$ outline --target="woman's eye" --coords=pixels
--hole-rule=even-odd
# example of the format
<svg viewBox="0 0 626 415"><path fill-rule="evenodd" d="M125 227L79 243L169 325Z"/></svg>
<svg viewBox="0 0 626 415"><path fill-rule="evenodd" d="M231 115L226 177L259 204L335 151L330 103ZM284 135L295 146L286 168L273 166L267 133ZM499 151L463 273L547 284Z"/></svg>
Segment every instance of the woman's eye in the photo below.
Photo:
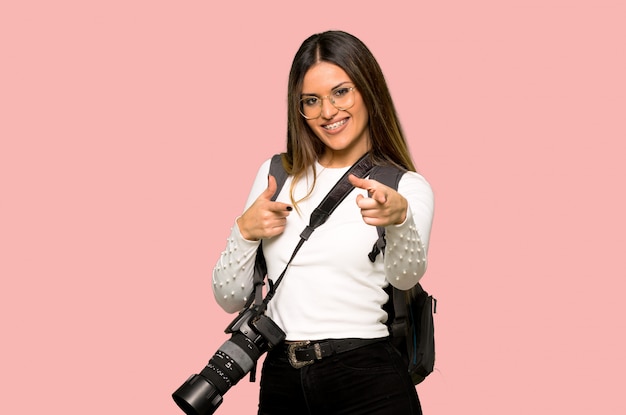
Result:
<svg viewBox="0 0 626 415"><path fill-rule="evenodd" d="M303 105L312 107L317 105L318 101L318 98L316 97L307 97L302 100L303 104Z"/></svg>
<svg viewBox="0 0 626 415"><path fill-rule="evenodd" d="M336 97L341 97L345 95L349 92L349 88L338 88L340 89L336 89L333 94Z"/></svg>

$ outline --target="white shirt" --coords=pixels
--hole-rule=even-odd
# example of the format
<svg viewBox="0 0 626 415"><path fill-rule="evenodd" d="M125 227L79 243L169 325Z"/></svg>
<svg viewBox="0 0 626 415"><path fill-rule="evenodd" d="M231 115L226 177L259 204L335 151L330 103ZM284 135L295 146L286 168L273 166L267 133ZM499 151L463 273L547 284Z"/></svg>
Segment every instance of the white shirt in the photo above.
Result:
<svg viewBox="0 0 626 415"><path fill-rule="evenodd" d="M398 192L407 199L409 206L405 223L386 227L387 246L384 257L379 254L373 264L367 256L378 237L376 227L364 223L355 198L360 193L367 197L367 191L356 188L345 198L325 223L316 229L294 258L268 307L267 315L285 331L287 340L317 340L333 338L375 338L387 336L386 313L382 308L389 298L383 289L390 283L399 289L408 289L418 282L426 270L426 257L434 207L433 192L427 181L416 172L406 172L398 184ZM256 250L261 242L243 239L236 224L232 228L228 242L213 271L213 290L217 303L228 312L240 311L252 292L252 279ZM268 277L275 281L283 270L300 238L300 234L309 222L310 214L349 168L325 168L318 164L316 187L310 197L298 203L299 214L295 208L287 218L287 224L282 234L262 242L268 270ZM259 170L246 204L246 210L267 187L270 160L266 160ZM296 183L295 200L303 198L312 182L312 169L307 176ZM292 177L288 177L276 200L291 204L289 196Z"/></svg>

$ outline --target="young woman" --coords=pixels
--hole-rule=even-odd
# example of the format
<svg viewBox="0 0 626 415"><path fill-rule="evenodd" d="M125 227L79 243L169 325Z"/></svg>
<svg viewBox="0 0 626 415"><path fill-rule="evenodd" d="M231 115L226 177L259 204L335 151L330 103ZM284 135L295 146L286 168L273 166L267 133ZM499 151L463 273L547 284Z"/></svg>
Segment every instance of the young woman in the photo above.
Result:
<svg viewBox="0 0 626 415"><path fill-rule="evenodd" d="M276 180L269 174L269 158L259 169L243 213L237 218L226 247L213 271L213 289L217 302L228 312L239 312L252 294L252 277L256 251L262 243L269 278L275 280L284 269L313 210L345 172L365 154L376 164L391 164L408 170L401 178L397 191L374 180L350 176L354 188L323 225L317 229L294 258L266 313L286 334L286 341L267 353L262 372L259 411L261 415L328 414L422 414L415 388L408 375L406 365L388 340L387 315L383 307L389 298L384 289L390 284L401 289L408 289L417 283L426 270L426 256L433 214L433 194L427 181L415 171L382 71L368 48L356 37L342 31L330 31L308 37L296 53L289 76L287 150L282 156L283 164L289 175L276 200L270 200L276 189ZM386 227L387 252L372 263L367 256L378 236L376 226ZM317 355L313 363L304 365L288 360L288 354L304 348L308 350L324 350L324 356Z"/></svg>

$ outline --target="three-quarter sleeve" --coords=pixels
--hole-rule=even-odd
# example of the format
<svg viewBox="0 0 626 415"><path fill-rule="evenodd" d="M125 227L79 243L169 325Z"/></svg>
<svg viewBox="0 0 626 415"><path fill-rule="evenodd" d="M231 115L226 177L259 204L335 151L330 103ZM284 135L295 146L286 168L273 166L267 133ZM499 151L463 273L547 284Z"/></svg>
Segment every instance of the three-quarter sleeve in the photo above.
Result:
<svg viewBox="0 0 626 415"><path fill-rule="evenodd" d="M250 241L245 239L241 234L236 223L235 223L227 240L227 244L225 249L221 254L213 270L213 293L218 304L227 312L232 313L239 311L243 308L253 289L253 274L256 254L260 241Z"/></svg>
<svg viewBox="0 0 626 415"><path fill-rule="evenodd" d="M406 218L402 224L389 226L385 228L386 245L384 259L384 264L386 277L390 284L397 288L405 290L411 288L419 281L426 271L428 246L434 211L434 196L431 188L427 181L419 174L412 172L408 172L403 175L398 186L398 192L408 200L408 206Z"/></svg>

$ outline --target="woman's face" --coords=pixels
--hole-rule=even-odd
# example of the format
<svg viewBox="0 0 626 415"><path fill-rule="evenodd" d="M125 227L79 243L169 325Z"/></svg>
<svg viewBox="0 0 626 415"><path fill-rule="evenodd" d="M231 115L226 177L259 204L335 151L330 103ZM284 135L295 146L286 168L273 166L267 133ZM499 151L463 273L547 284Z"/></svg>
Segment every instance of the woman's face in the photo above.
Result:
<svg viewBox="0 0 626 415"><path fill-rule="evenodd" d="M322 99L321 115L317 118L306 120L307 124L326 147L325 153L320 157L320 163L327 167L343 167L351 165L370 149L370 140L368 124L369 120L368 111L358 90L354 89L354 105L344 110L337 109L330 101L328 97L339 87L354 87L354 84L344 70L333 64L326 62L320 62L311 67L305 74L303 81L302 97L315 96Z"/></svg>

